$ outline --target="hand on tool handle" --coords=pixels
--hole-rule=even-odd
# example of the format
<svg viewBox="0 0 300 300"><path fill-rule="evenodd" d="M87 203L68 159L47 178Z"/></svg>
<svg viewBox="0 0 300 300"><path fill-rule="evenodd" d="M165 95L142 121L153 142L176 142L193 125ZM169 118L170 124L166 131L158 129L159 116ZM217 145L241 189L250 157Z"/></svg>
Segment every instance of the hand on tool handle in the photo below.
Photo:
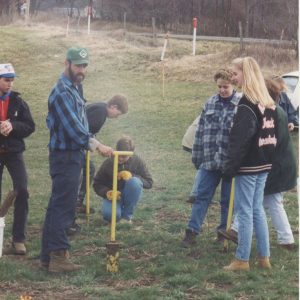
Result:
<svg viewBox="0 0 300 300"><path fill-rule="evenodd" d="M109 190L108 192L107 190L106 196L108 200L112 200L112 198L113 190ZM119 191L117 191L117 200L120 200L121 198L121 192Z"/></svg>
<svg viewBox="0 0 300 300"><path fill-rule="evenodd" d="M89 138L89 149L92 153L93 152L96 150L102 155L108 157L112 156L113 150L111 147L101 144L97 139L94 138Z"/></svg>

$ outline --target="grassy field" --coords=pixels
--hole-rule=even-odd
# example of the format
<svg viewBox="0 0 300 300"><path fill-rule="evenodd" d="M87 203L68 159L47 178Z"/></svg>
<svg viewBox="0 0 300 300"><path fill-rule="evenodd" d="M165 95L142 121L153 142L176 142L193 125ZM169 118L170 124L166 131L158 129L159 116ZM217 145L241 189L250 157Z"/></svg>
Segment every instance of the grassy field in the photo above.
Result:
<svg viewBox="0 0 300 300"><path fill-rule="evenodd" d="M212 79L215 71L230 62L231 58L238 55L238 45L200 42L197 48L197 56L190 57L191 43L171 41L166 56L166 72L165 97L162 96L160 53L163 41L159 41L159 47L153 47L148 39L129 37L125 40L113 32L86 37L81 34L65 37L63 31L56 27L34 26L29 28L13 27L0 27L1 46L0 61L13 63L18 74L14 87L29 104L36 124L36 132L27 140L26 161L29 176L30 208L27 245L28 253L26 257L3 256L0 260L0 300L20 299L20 295L28 295L34 299L165 299L225 299L298 299L298 252L288 252L277 247L275 232L270 225L272 272L262 271L254 265L256 251L254 242L251 260L251 271L246 273L226 273L222 269L234 256L235 246L230 244L229 252L224 253L222 245L215 242L215 231L219 218L219 205L214 202L211 206L196 247L189 251L180 247L191 209L185 202L191 188L195 172L190 155L181 149L181 139L187 127L201 111L204 101L217 90ZM129 134L136 143L136 150L146 161L155 181L153 189L145 192L136 212L133 225L117 225L117 239L121 244L119 274L106 273L106 244L110 237L110 228L104 225L99 212L101 200L91 191L92 206L98 211L90 219L89 224L84 218L78 220L82 225L82 233L72 239L72 256L75 262L84 265L83 271L66 275L50 275L38 268L42 224L50 193L51 182L48 173L48 156L47 145L49 136L45 123L48 95L62 70L66 49L74 44L89 47L91 54L91 62L84 85L86 98L90 101L103 100L121 92L129 97L129 114L117 120L108 120L99 136L105 143L113 146L122 134ZM287 60L276 64L276 59L263 66L266 74L290 71L298 66L292 52L287 52ZM287 210L292 228L298 228L298 202L296 190L285 194ZM12 221L11 210L6 219L5 242L9 242ZM3 179L4 194L12 187L6 172ZM104 159L94 154L92 158L98 167ZM282 49L271 49L272 53L282 53ZM294 132L293 138L298 145L298 136ZM219 201L219 191L214 200ZM295 235L297 246L299 235Z"/></svg>

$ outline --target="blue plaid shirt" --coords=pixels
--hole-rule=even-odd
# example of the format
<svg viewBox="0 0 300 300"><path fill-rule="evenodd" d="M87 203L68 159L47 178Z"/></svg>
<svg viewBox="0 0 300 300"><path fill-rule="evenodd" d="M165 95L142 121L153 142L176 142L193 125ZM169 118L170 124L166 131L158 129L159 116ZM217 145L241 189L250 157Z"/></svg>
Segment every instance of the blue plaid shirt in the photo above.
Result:
<svg viewBox="0 0 300 300"><path fill-rule="evenodd" d="M240 98L235 91L230 100L224 100L220 98L219 94L212 96L207 102L201 115L196 131L192 152L192 161L197 169L202 168L209 170L223 170L224 165L224 161L226 157L230 130L233 123L233 118L236 112L238 103Z"/></svg>
<svg viewBox="0 0 300 300"><path fill-rule="evenodd" d="M53 89L48 100L48 113L46 121L48 129L50 130L50 142L48 146L50 150L73 150L88 149L89 131L85 108L85 102L78 90L66 76L62 74Z"/></svg>

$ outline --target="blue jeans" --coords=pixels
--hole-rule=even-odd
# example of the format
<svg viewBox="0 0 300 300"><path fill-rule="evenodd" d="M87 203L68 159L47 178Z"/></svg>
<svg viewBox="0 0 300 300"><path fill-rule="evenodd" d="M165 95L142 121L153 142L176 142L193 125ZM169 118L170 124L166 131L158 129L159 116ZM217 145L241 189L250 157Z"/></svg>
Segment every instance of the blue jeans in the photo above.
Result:
<svg viewBox="0 0 300 300"><path fill-rule="evenodd" d="M196 199L192 207L192 211L190 220L187 227L198 234L203 223L210 203L214 195L216 189L222 178L221 191L221 199L220 203L221 207L221 213L220 224L217 228L226 228L228 210L230 195L231 181L223 180L221 171L213 170L208 170L200 168L195 178L198 178L197 189L197 194Z"/></svg>
<svg viewBox="0 0 300 300"><path fill-rule="evenodd" d="M142 193L142 182L138 177L133 177L125 182L124 188L120 191L121 193L121 199L117 203L116 215L116 219L118 222L121 218L129 220L132 219L133 213L138 201L141 197ZM102 214L104 219L109 222L111 221L112 201L107 199L103 199L102 210Z"/></svg>
<svg viewBox="0 0 300 300"><path fill-rule="evenodd" d="M70 248L70 246L66 231L71 225L75 216L75 211L81 172L84 152L80 150L74 151L55 151L50 151L49 158L49 165L52 182L52 192L47 209L43 228L42 241L42 246L40 259L44 262L49 262L50 258L50 251L66 250Z"/></svg>
<svg viewBox="0 0 300 300"><path fill-rule="evenodd" d="M269 235L267 222L263 206L264 190L267 173L263 173L252 175L241 175L235 177L235 198L234 209L237 215L238 221L238 244L236 252L236 258L245 261L249 261L251 251L251 247L253 231L253 226L255 231L257 252L259 256L268 257L270 256L269 240Z"/></svg>
<svg viewBox="0 0 300 300"><path fill-rule="evenodd" d="M191 196L192 196L196 197L197 193L198 185L199 180L201 171L200 170L202 169L197 170L197 171L195 175L194 181L190 195Z"/></svg>

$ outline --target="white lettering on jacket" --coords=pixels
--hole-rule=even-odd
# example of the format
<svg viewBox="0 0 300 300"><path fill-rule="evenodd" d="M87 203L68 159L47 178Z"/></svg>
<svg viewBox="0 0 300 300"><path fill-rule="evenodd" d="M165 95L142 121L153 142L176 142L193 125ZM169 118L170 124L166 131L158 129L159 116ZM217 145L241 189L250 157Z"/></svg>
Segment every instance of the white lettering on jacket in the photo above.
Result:
<svg viewBox="0 0 300 300"><path fill-rule="evenodd" d="M274 123L274 119L272 118L269 120L265 119L267 118L265 117L264 116L263 121L262 129L267 128L273 128L275 127Z"/></svg>
<svg viewBox="0 0 300 300"><path fill-rule="evenodd" d="M277 139L275 135L272 138L269 134L269 136L265 138L259 138L259 142L258 140L259 147L261 147L267 145L272 145L276 146L277 142Z"/></svg>

